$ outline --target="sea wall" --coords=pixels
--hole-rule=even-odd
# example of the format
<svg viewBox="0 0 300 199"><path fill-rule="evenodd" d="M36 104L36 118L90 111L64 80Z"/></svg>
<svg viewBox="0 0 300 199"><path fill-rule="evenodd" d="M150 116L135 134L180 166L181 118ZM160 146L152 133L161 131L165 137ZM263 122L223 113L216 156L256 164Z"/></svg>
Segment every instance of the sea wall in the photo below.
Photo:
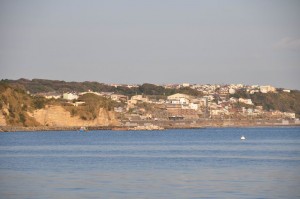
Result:
<svg viewBox="0 0 300 199"><path fill-rule="evenodd" d="M190 128L213 127L243 127L276 126L300 126L300 122L297 120L248 120L246 119L242 120L232 119L228 120L216 119L190 119L188 120L176 120L178 121L164 120L157 121L151 120L136 120L128 122L129 121L123 121L124 126L131 127L138 126L142 126L153 125L162 127L166 129L186 128Z"/></svg>

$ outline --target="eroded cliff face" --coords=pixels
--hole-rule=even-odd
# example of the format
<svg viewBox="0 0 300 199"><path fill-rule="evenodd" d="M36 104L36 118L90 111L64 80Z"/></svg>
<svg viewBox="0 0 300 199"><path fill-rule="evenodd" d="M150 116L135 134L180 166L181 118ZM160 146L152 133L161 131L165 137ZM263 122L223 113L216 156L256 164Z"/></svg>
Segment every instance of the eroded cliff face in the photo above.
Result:
<svg viewBox="0 0 300 199"><path fill-rule="evenodd" d="M2 112L0 112L0 126L6 126L7 125L4 115L3 116Z"/></svg>
<svg viewBox="0 0 300 199"><path fill-rule="evenodd" d="M119 125L118 121L115 117L115 113L113 112L107 111L101 108L99 111L98 117L96 119L92 120L83 120L81 119L77 116L71 116L70 112L66 111L63 107L59 106L47 106L46 108L37 110L30 114L31 118L32 117L43 126L55 126L64 127L79 126L77 127L84 126L102 126Z"/></svg>

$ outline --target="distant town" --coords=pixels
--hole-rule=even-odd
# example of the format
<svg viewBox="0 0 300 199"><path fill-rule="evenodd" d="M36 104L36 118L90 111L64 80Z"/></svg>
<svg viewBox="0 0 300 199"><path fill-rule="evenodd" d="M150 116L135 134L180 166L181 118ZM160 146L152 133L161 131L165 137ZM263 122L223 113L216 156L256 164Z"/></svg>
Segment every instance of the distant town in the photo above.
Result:
<svg viewBox="0 0 300 199"><path fill-rule="evenodd" d="M296 116L294 112L283 112L276 110L264 111L262 106L256 106L250 98L243 98L227 97L231 94L232 95L242 89L251 95L255 93L276 93L278 92L275 87L269 85L265 86L260 86L256 85L252 86L245 86L241 84L223 85L190 85L188 82L180 85L165 85L164 88L172 88L189 87L201 92L205 95L198 98L185 94L177 93L161 99L154 99L149 96L143 95L135 95L130 97L123 95L106 92L99 92L89 91L78 93L67 92L62 94L45 93L37 94L43 96L48 99L54 98L56 99L61 98L70 101L69 103L75 106L85 105L83 104L86 102L78 101L79 96L89 93L109 98L114 101L119 102L124 102L124 106L115 107L113 111L120 113L124 113L124 118L131 120L140 120L152 119L156 120L161 119L170 119L174 120L185 119L197 119L201 117L208 118L217 118L221 119L236 118L265 118L288 119L296 119ZM140 108L140 104L144 104L150 105L153 111L147 111L146 108ZM290 93L291 91L287 89L282 89L280 92ZM128 88L137 87L137 85L127 85ZM120 85L114 84L112 86L118 86ZM166 110L164 112L160 110Z"/></svg>
<svg viewBox="0 0 300 199"><path fill-rule="evenodd" d="M101 122L92 123L89 121L95 121L97 117L101 117L101 113L97 110L93 116L89 116L87 107L91 107L90 112L94 112L93 108L110 112L114 116L107 116L109 121L112 117L116 121L113 125L120 127L143 129L155 129L163 128L219 126L238 126L289 125L300 125L299 116L299 91L280 88L276 88L270 85L254 85L232 84L228 85L212 84L193 84L185 83L181 84L155 85L154 84L138 85L108 84L100 84L110 88L129 89L125 93L94 90L90 89L81 92L73 91L70 87L68 92L59 92L55 91L45 92L38 92L32 93L26 89L26 93L34 98L44 98L43 105L40 109L46 109L49 111L41 113L39 109L31 111L28 115L36 120L40 125L49 126L64 126L60 123L49 117L47 121L38 119L37 115L46 114L40 118L46 118L50 114L60 112L52 107L62 106L65 111L69 112L70 117L76 117L85 122L77 124L81 126L102 126ZM2 105L3 118L8 118L9 110L5 111L5 106ZM113 124L111 123L103 122L104 127ZM91 98L96 98L95 102L91 102ZM139 89L139 92L134 93L134 89ZM140 92L145 90L145 94ZM102 103L105 98L105 103ZM140 89L142 86L144 90Z"/></svg>

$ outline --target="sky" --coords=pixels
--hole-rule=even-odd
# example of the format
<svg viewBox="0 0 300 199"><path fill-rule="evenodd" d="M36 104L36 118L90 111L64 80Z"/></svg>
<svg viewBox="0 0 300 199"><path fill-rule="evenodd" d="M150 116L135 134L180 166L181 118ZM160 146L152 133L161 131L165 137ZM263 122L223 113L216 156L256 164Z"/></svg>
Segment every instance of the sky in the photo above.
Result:
<svg viewBox="0 0 300 199"><path fill-rule="evenodd" d="M197 0L105 0L4 0L0 0L0 79L17 79L22 78L31 79L35 78L70 81L95 81L105 83L121 83L132 84L151 83L158 84L179 83L222 84L271 85L282 88L300 89L300 1L296 0L268 0L233 0L223 1L209 0L205 1Z"/></svg>

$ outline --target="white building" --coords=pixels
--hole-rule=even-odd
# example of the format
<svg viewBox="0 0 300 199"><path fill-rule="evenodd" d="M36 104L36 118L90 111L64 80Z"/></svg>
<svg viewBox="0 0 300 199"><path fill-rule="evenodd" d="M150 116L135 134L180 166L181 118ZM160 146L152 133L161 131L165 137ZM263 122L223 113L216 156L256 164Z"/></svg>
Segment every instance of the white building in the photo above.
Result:
<svg viewBox="0 0 300 199"><path fill-rule="evenodd" d="M269 85L265 85L267 86L260 86L260 92L262 93L275 92L276 90L276 88Z"/></svg>
<svg viewBox="0 0 300 199"><path fill-rule="evenodd" d="M74 100L78 99L78 95L71 93L64 93L63 95L63 99L70 100Z"/></svg>
<svg viewBox="0 0 300 199"><path fill-rule="evenodd" d="M285 112L284 111L283 115L288 118L293 119L297 118L296 117L295 113Z"/></svg>
<svg viewBox="0 0 300 199"><path fill-rule="evenodd" d="M235 94L236 91L234 90L236 89L230 88L229 90L229 94Z"/></svg>
<svg viewBox="0 0 300 199"><path fill-rule="evenodd" d="M61 95L49 95L44 97L47 99L57 99L61 98Z"/></svg>
<svg viewBox="0 0 300 199"><path fill-rule="evenodd" d="M189 108L194 110L198 110L199 106L198 104L190 103L189 106Z"/></svg>
<svg viewBox="0 0 300 199"><path fill-rule="evenodd" d="M254 90L250 90L249 93L251 94L258 93L260 91L256 89Z"/></svg>
<svg viewBox="0 0 300 199"><path fill-rule="evenodd" d="M166 98L171 101L172 104L189 104L191 99L191 97L189 95L177 93L178 94L171 95Z"/></svg>
<svg viewBox="0 0 300 199"><path fill-rule="evenodd" d="M58 99L62 97L62 95L61 94L53 93L45 93L40 95L44 97L47 99Z"/></svg>
<svg viewBox="0 0 300 199"><path fill-rule="evenodd" d="M239 98L239 102L250 105L253 105L253 103L251 99L249 99Z"/></svg>
<svg viewBox="0 0 300 199"><path fill-rule="evenodd" d="M127 103L129 105L133 105L137 104L138 101L135 99L130 99L132 100L128 100Z"/></svg>

